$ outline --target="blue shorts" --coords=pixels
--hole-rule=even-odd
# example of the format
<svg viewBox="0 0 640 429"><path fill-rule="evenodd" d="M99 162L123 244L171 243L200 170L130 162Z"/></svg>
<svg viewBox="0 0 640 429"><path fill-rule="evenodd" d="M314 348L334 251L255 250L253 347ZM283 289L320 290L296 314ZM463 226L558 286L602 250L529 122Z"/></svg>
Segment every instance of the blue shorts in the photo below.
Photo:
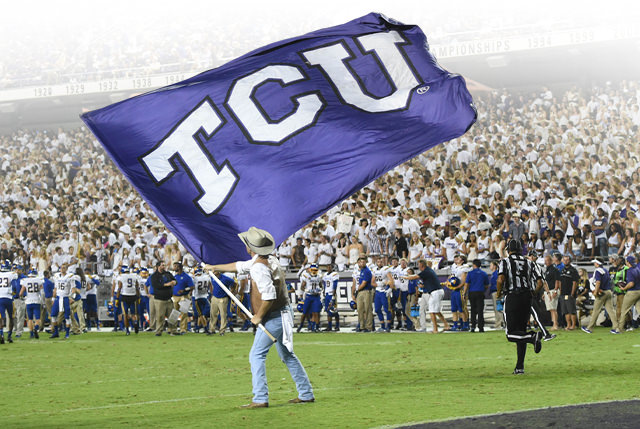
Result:
<svg viewBox="0 0 640 429"><path fill-rule="evenodd" d="M322 304L321 299L319 295L308 295L305 297L303 309L303 314L315 313L319 313L322 309Z"/></svg>
<svg viewBox="0 0 640 429"><path fill-rule="evenodd" d="M26 306L27 318L29 320L36 319L40 319L41 315L41 304L27 304Z"/></svg>
<svg viewBox="0 0 640 429"><path fill-rule="evenodd" d="M193 308L193 314L199 316L197 317L204 316L208 316L210 313L210 305L209 301L205 298L199 298L195 300L194 299Z"/></svg>
<svg viewBox="0 0 640 429"><path fill-rule="evenodd" d="M137 314L136 306L137 304L137 298L134 294L134 296L122 296L120 297L121 303L121 307L122 313L127 314Z"/></svg>
<svg viewBox="0 0 640 429"><path fill-rule="evenodd" d="M57 317L61 310L64 312L65 319L70 319L70 314L69 297L62 297L62 301L60 301L60 297L56 297L53 304L51 312L51 318L53 319Z"/></svg>
<svg viewBox="0 0 640 429"><path fill-rule="evenodd" d="M7 313L11 318L13 314L13 300L9 298L0 298L0 318L5 319Z"/></svg>
<svg viewBox="0 0 640 429"><path fill-rule="evenodd" d="M334 296L332 295L325 295L324 300L324 306L325 312L328 312L328 310L334 300Z"/></svg>
<svg viewBox="0 0 640 429"><path fill-rule="evenodd" d="M85 306L85 312L89 313L90 312L96 312L97 314L98 309L97 300L97 296L92 294L88 294L83 302Z"/></svg>
<svg viewBox="0 0 640 429"><path fill-rule="evenodd" d="M461 298L461 294L459 290L456 290L451 292L451 298L450 296L451 306L451 312L463 312L462 302Z"/></svg>

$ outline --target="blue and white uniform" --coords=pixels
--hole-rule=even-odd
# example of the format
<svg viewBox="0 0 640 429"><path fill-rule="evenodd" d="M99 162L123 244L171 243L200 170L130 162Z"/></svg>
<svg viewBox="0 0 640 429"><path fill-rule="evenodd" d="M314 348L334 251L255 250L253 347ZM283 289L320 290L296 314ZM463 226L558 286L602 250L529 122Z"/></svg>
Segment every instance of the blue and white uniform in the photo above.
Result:
<svg viewBox="0 0 640 429"><path fill-rule="evenodd" d="M212 289L211 277L207 273L202 273L194 276L194 288L193 292L194 306L194 312L198 317L203 316L208 316L210 312L209 296Z"/></svg>
<svg viewBox="0 0 640 429"><path fill-rule="evenodd" d="M322 310L321 294L323 289L323 274L319 271L313 276L309 271L305 271L301 276L301 280L304 284L305 299L303 309L303 314L318 313Z"/></svg>
<svg viewBox="0 0 640 429"><path fill-rule="evenodd" d="M67 330L70 324L70 311L69 298L72 288L76 287L75 280L76 275L69 273L63 274L59 272L54 275L54 280L56 297L52 308L52 312L51 316L53 321L58 317L59 313L63 312L64 318L67 322Z"/></svg>
<svg viewBox="0 0 640 429"><path fill-rule="evenodd" d="M13 272L8 271L6 272L0 272L0 316L4 320L6 326L7 316L12 318L13 312L13 297L12 284L17 278L17 274Z"/></svg>
<svg viewBox="0 0 640 429"><path fill-rule="evenodd" d="M389 300L392 295L393 297L393 290L388 283L389 283L389 276L392 267L388 266L375 266L370 267L376 283L376 286L374 298L374 310L383 327L382 329L386 329L385 323L391 320L391 315L389 309ZM397 268L401 268L399 265ZM394 287L395 285L395 279L394 281Z"/></svg>
<svg viewBox="0 0 640 429"><path fill-rule="evenodd" d="M85 275L87 283L86 288L84 291L85 295L84 301L85 309L84 307L85 312L98 312L97 299L97 288L100 283L99 279L91 275Z"/></svg>
<svg viewBox="0 0 640 429"><path fill-rule="evenodd" d="M26 296L25 298L27 317L29 320L40 319L41 315L41 306L43 302L42 297L43 293L44 277L30 277L23 278L20 282L21 286L25 289Z"/></svg>
<svg viewBox="0 0 640 429"><path fill-rule="evenodd" d="M139 292L138 281L139 276L134 273L124 273L119 276L118 284L121 308L123 313L130 314L136 314L136 303Z"/></svg>
<svg viewBox="0 0 640 429"><path fill-rule="evenodd" d="M339 274L336 272L330 272L322 277L322 281L324 285L324 307L327 312L333 301L337 302L337 287L339 278Z"/></svg>

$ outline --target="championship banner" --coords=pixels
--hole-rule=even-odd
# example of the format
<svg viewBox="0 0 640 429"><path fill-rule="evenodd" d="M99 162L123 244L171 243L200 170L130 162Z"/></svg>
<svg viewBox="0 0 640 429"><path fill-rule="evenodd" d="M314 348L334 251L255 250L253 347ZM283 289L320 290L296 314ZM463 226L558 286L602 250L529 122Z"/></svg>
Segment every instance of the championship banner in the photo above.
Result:
<svg viewBox="0 0 640 429"><path fill-rule="evenodd" d="M375 12L347 23L268 45L217 68L169 86L81 115L118 167L164 223L199 261L222 263L247 258L246 250L236 234L253 226L270 231L278 243L321 214L389 170L440 143L461 136L475 122L476 112L463 78L441 68L431 54L424 34L418 26L401 24Z"/></svg>

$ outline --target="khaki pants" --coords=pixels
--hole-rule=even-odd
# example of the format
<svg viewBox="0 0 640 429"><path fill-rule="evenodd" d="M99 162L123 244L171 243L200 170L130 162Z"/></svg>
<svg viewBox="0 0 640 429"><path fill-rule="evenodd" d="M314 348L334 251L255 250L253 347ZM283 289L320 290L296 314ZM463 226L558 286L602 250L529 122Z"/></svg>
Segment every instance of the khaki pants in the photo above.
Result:
<svg viewBox="0 0 640 429"><path fill-rule="evenodd" d="M620 295L616 295L616 317L619 324L621 321L621 313L625 294L618 294ZM622 322L623 326L629 318L629 317L630 316L626 315L622 318ZM614 327L615 329L615 324Z"/></svg>
<svg viewBox="0 0 640 429"><path fill-rule="evenodd" d="M70 303L71 321L71 329L73 333L77 334L81 333L85 326L85 322L82 305L82 301L78 300ZM79 322L76 319L75 314L77 314Z"/></svg>
<svg viewBox="0 0 640 429"><path fill-rule="evenodd" d="M624 328L624 322L626 317L627 311L628 313L635 304L636 310L640 312L640 290L628 290L624 297L620 318L618 321L618 330L623 332Z"/></svg>
<svg viewBox="0 0 640 429"><path fill-rule="evenodd" d="M45 298L44 301L44 305L47 317L49 318L51 324L51 312L53 304L53 298ZM41 326L41 331L43 328L45 318L43 314L41 318L43 322Z"/></svg>
<svg viewBox="0 0 640 429"><path fill-rule="evenodd" d="M14 332L17 336L21 336L23 332L26 318L26 304L24 299L15 299L14 302L15 319L14 328Z"/></svg>
<svg viewBox="0 0 640 429"><path fill-rule="evenodd" d="M188 332L187 331L188 321L189 315L188 317L188 313L181 313L180 318L179 324L181 332L182 333ZM179 296L173 296L172 298L175 310L180 311L180 302L186 299L187 299L187 297Z"/></svg>
<svg viewBox="0 0 640 429"><path fill-rule="evenodd" d="M155 300L152 294L149 297L149 328L152 332L156 330L156 317Z"/></svg>
<svg viewBox="0 0 640 429"><path fill-rule="evenodd" d="M497 292L492 292L491 295L494 311L494 315L495 319L494 324L494 329L498 329L504 326L504 316L503 312L499 311L496 310Z"/></svg>
<svg viewBox="0 0 640 429"><path fill-rule="evenodd" d="M215 332L215 327L217 320L219 314L220 316L220 327L219 332L223 334L226 330L228 321L227 320L227 308L229 297L221 298L212 297L210 305L210 321L209 332Z"/></svg>
<svg viewBox="0 0 640 429"><path fill-rule="evenodd" d="M358 320L360 325L360 329L362 330L366 329L370 331L373 329L373 313L371 301L371 293L374 290L363 290L358 293L356 300L358 315Z"/></svg>
<svg viewBox="0 0 640 429"><path fill-rule="evenodd" d="M164 300L154 299L155 308L156 322L156 327L155 334L162 334L164 329L165 319L169 317L174 307L172 300ZM176 326L169 324L169 330L172 334L176 332Z"/></svg>
<svg viewBox="0 0 640 429"><path fill-rule="evenodd" d="M599 296L595 298L594 303L593 310L591 314L591 318L587 329L592 330L595 325L601 310L604 307L608 313L611 319L613 330L618 324L616 313L613 308L612 295L612 290L606 290Z"/></svg>
<svg viewBox="0 0 640 429"><path fill-rule="evenodd" d="M417 331L418 327L418 323L419 321L417 317L415 317L411 316L411 307L416 305L418 300L417 301L417 296L418 295L414 294L412 295L408 295L407 298L407 302L405 308L405 314L407 318L409 318L413 324L414 327Z"/></svg>

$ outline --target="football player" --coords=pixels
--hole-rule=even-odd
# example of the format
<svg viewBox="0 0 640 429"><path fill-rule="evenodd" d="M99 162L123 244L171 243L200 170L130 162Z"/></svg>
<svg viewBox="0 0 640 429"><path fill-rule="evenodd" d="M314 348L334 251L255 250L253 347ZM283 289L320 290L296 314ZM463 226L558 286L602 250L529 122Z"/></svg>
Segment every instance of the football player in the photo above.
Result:
<svg viewBox="0 0 640 429"><path fill-rule="evenodd" d="M320 296L322 292L322 279L323 275L319 270L317 264L311 264L306 272L301 276L301 289L306 293L303 311L305 315L310 315L310 330L313 332L319 332L319 315L322 308L322 304Z"/></svg>
<svg viewBox="0 0 640 429"><path fill-rule="evenodd" d="M84 300L84 308L86 315L87 329L91 331L92 320L94 323L98 332L100 329L98 317L97 292L97 288L100 284L100 280L95 276L92 275L90 269L86 267L85 271L86 285L86 297Z"/></svg>
<svg viewBox="0 0 640 429"><path fill-rule="evenodd" d="M392 322L395 315L397 322L395 330L403 329L403 313L404 313L402 305L402 291L405 290L404 299L404 303L406 306L406 292L408 289L408 281L403 278L407 274L406 269L407 267L405 259L403 265L399 265L400 260L395 256L392 260L392 265L390 269L390 272L394 280L394 284L395 288L393 290L390 305L390 309L392 313Z"/></svg>
<svg viewBox="0 0 640 429"><path fill-rule="evenodd" d="M374 309L382 326L376 332L390 332L392 321L392 317L389 308L389 302L395 288L395 282L390 271L391 267L383 265L384 260L382 256L378 256L376 260L376 266L370 267L375 281L376 286L374 300Z"/></svg>
<svg viewBox="0 0 640 429"><path fill-rule="evenodd" d="M42 302L41 293L44 282L44 277L38 277L38 272L34 269L28 270L28 276L20 281L21 286L20 295L25 297L28 327L30 331L30 338L39 339L39 334L41 314L41 306Z"/></svg>
<svg viewBox="0 0 640 429"><path fill-rule="evenodd" d="M463 330L462 319L462 312L461 293L460 291L463 286L463 284L459 278L452 275L444 282L440 284L446 287L451 290L451 294L450 298L451 304L451 310L453 322L453 326L451 327L451 331L459 331Z"/></svg>
<svg viewBox="0 0 640 429"><path fill-rule="evenodd" d="M148 330L150 317L150 302L148 286L146 285L149 274L147 267L142 267L136 270L136 274L138 275L138 283L140 294L138 305L138 311L140 330Z"/></svg>
<svg viewBox="0 0 640 429"><path fill-rule="evenodd" d="M332 319L335 318L335 331L340 331L339 322L339 315L337 311L337 286L339 278L338 272L332 270L332 265L327 265L327 273L323 276L322 280L324 284L324 291L325 295L324 300L324 307L327 314L327 319L328 323L326 328L322 331L332 331Z"/></svg>
<svg viewBox="0 0 640 429"><path fill-rule="evenodd" d="M52 309L52 314L53 332L50 338L59 338L59 326L64 320L65 339L69 338L71 319L71 314L69 296L73 293L78 293L79 291L76 287L74 279L75 275L67 272L68 268L68 263L63 263L60 268L59 272L55 274L54 279L55 288L54 291L54 301Z"/></svg>
<svg viewBox="0 0 640 429"><path fill-rule="evenodd" d="M121 312L121 308L120 303L117 297L117 290L119 286L119 280L121 268L120 265L114 273L112 278L111 297L111 305L113 309L112 316L114 321L114 325L113 332L117 332L119 330L124 331L124 324Z"/></svg>
<svg viewBox="0 0 640 429"><path fill-rule="evenodd" d="M204 273L201 268L197 268L194 273L194 289L193 293L194 305L193 303L195 317L197 317L196 322L195 332L199 332L199 328L203 327L205 333L209 333L209 328L208 330L210 309L209 297L212 291L212 284L210 276Z"/></svg>
<svg viewBox="0 0 640 429"><path fill-rule="evenodd" d="M131 273L128 266L124 265L121 268L121 274L118 280L118 285L117 296L120 302L121 309L124 320L125 332L126 335L130 335L130 326L132 323L136 334L139 332L137 312L137 302L140 294L139 290L138 277L135 273Z"/></svg>
<svg viewBox="0 0 640 429"><path fill-rule="evenodd" d="M466 282L466 276L470 269L466 263L466 256L457 253L454 257L454 262L450 267L451 271L451 275L459 279L460 281L460 286L458 289L460 296L460 319L457 331L458 330L463 331L469 331L470 329L468 319L469 314L467 307L467 294L468 286Z"/></svg>
<svg viewBox="0 0 640 429"><path fill-rule="evenodd" d="M0 344L5 344L4 333L4 327L7 326L8 330L8 336L7 341L12 344L13 314L13 298L12 283L17 278L17 274L11 271L11 263L9 260L5 260L1 267L0 276Z"/></svg>

